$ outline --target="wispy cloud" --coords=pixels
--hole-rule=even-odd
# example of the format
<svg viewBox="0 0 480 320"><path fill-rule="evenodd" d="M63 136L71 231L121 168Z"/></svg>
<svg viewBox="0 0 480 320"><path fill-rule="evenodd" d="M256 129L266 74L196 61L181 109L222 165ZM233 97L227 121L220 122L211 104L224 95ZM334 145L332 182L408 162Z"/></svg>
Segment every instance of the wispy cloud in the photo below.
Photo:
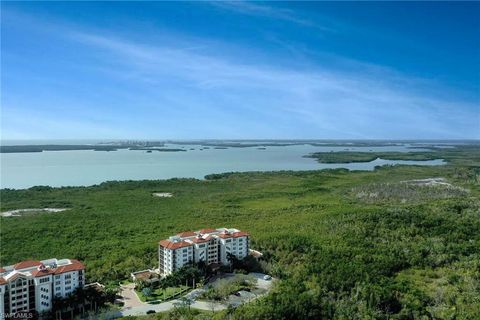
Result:
<svg viewBox="0 0 480 320"><path fill-rule="evenodd" d="M242 64L220 56L199 53L194 50L184 50L171 46L149 46L117 38L78 32L75 36L76 40L102 51L106 54L105 58L118 63L115 68L117 72L121 70L137 81L144 81L154 86L175 88L175 92L182 91L191 96L200 96L209 95L211 99L206 99L202 102L217 110L230 108L243 110L259 117L282 123L290 121L299 121L330 137L338 136L354 138L376 138L388 135L393 138L412 137L446 137L459 138L475 134L476 117L474 113L467 110L475 110L474 106L466 103L456 102L457 110L464 110L451 117L452 103L427 95L419 95L407 89L416 84L409 78L403 78L391 72L382 72L383 68L371 67L372 78L364 65L360 66L365 73L345 73L326 69L318 66L312 70L296 70L281 66L261 64ZM229 101L229 105L218 105L216 101ZM466 129L456 132L452 128L460 126ZM215 52L220 52L221 48L216 48ZM387 127L389 132L385 133Z"/></svg>
<svg viewBox="0 0 480 320"><path fill-rule="evenodd" d="M289 22L303 26L319 28L325 31L333 31L329 26L321 25L319 23L300 16L292 10L276 6L272 6L264 3L244 1L214 1L208 3L211 5L229 11L247 15L264 17Z"/></svg>
<svg viewBox="0 0 480 320"><path fill-rule="evenodd" d="M232 49L232 44L202 39L183 38L178 34L165 40L144 42L107 30L94 30L80 26L38 23L32 18L31 25L42 29L65 46L87 55L89 59L76 58L66 62L59 59L55 63L67 77L57 79L53 74L43 74L39 92L48 94L49 100L33 96L29 100L7 92L8 99L2 98L4 122L2 132L16 137L21 135L22 120L30 116L28 102L43 112L36 113L37 121L30 126L38 136L50 137L57 132L64 132L66 137L107 136L114 138L144 137L159 138L413 138L480 138L478 107L471 102L459 100L453 94L451 99L441 98L438 92L447 97L449 90L427 80L415 79L378 65L363 63L338 57L348 72L338 69L319 59L302 68L284 61L259 59ZM299 23L294 12L255 3L226 3L215 5L234 7L245 12ZM46 114L46 109L56 111L51 106L52 102L75 108L58 119L58 113ZM77 78L69 70L82 69L83 73ZM45 85L54 83L62 82L62 90L56 85Z"/></svg>

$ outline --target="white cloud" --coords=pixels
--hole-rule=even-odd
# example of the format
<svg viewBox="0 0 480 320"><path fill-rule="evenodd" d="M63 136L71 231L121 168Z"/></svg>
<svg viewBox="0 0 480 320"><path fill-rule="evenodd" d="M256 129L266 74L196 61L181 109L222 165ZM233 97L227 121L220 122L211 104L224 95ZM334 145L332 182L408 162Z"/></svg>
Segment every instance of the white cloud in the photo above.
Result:
<svg viewBox="0 0 480 320"><path fill-rule="evenodd" d="M296 13L291 10L283 8L268 6L270 5L256 3L247 1L214 1L208 3L211 5L223 9L243 14L266 17L275 19L288 21L294 23L304 26L318 26L310 20L299 17ZM327 30L329 29L325 28Z"/></svg>
<svg viewBox="0 0 480 320"><path fill-rule="evenodd" d="M137 81L143 81L154 87L175 88L176 94L180 92L195 97L210 96L198 100L205 104L201 107L214 110L227 109L239 109L265 119L269 118L273 122L265 123L265 127L274 126L276 121L304 123L312 128L308 132L319 138L343 137L348 138L407 138L422 137L461 138L475 135L476 119L473 106L463 102L456 102L457 116L451 117L452 103L427 95L419 95L407 87L417 84L410 79L374 66L371 70L374 77L368 75L368 67L362 66L363 73L352 73L336 72L319 66L311 70L296 70L272 64L243 64L235 62L234 57L221 57L222 48L215 48L215 53L200 53L193 50L177 49L175 45L149 46L118 38L77 32L74 39L104 52L106 59L116 61L116 72L124 72ZM232 104L220 106L216 101L228 101ZM426 86L425 80L417 83Z"/></svg>

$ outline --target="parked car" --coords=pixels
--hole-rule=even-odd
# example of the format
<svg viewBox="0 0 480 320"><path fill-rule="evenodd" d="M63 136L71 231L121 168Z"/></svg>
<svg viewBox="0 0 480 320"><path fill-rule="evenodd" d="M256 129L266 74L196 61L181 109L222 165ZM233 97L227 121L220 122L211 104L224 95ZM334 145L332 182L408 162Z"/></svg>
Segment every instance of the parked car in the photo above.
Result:
<svg viewBox="0 0 480 320"><path fill-rule="evenodd" d="M154 310L149 310L145 313L148 314L153 314L157 312Z"/></svg>
<svg viewBox="0 0 480 320"><path fill-rule="evenodd" d="M262 278L265 280L271 280L271 276L270 275L266 275Z"/></svg>

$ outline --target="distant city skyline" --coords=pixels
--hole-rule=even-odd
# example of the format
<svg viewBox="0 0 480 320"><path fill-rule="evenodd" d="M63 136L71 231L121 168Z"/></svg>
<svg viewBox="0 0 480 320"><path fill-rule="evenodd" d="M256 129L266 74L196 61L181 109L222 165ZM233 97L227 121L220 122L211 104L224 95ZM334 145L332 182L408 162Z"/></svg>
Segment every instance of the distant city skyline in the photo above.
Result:
<svg viewBox="0 0 480 320"><path fill-rule="evenodd" d="M480 139L480 2L422 2L393 3L388 2L235 2L2 2L1 139L14 139L318 139Z"/></svg>

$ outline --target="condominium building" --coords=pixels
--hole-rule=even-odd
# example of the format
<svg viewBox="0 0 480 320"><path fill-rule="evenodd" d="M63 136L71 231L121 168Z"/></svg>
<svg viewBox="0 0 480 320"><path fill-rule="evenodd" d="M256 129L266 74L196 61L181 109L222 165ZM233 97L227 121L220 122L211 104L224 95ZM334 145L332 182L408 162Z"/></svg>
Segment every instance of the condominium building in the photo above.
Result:
<svg viewBox="0 0 480 320"><path fill-rule="evenodd" d="M84 266L81 262L71 259L47 259L49 260L35 261L31 260L0 268L0 319L3 319L4 315L15 314L21 312L27 312L35 310L40 313L48 311L52 308L52 304L54 296L61 297L65 297L72 292L78 287L83 287L85 282Z"/></svg>
<svg viewBox="0 0 480 320"><path fill-rule="evenodd" d="M204 229L197 231L188 231L177 234L159 242L159 270L161 275L168 275L189 263L196 263L203 261L208 265L216 264L229 265L228 255L232 254L238 259L243 259L248 255L249 249L249 234L234 228L220 228L218 229Z"/></svg>

